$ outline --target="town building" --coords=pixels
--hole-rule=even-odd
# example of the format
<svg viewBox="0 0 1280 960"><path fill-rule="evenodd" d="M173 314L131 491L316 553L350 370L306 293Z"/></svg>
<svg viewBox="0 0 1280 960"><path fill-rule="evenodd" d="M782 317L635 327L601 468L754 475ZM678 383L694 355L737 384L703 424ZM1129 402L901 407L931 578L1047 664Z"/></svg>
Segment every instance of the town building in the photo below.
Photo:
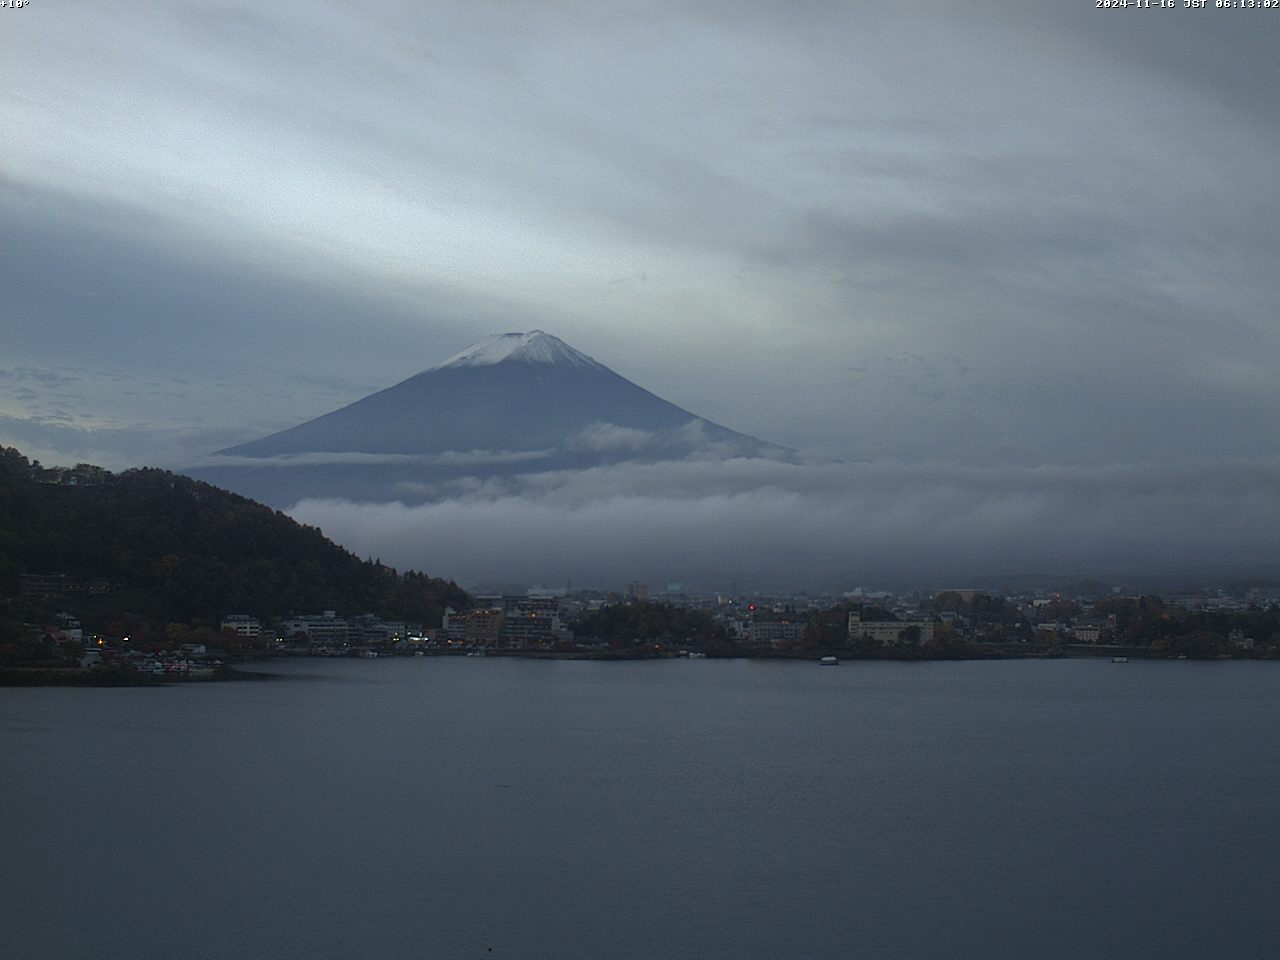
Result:
<svg viewBox="0 0 1280 960"><path fill-rule="evenodd" d="M468 644L482 646L495 646L501 639L505 622L505 606L502 596L476 597L474 608L466 614L464 638Z"/></svg>
<svg viewBox="0 0 1280 960"><path fill-rule="evenodd" d="M242 614L228 614L222 620L220 626L221 630L234 632L238 637L250 639L260 636L261 632L261 624L257 619L251 616Z"/></svg>
<svg viewBox="0 0 1280 960"><path fill-rule="evenodd" d="M335 611L327 610L319 615L306 615L284 621L282 626L287 637L301 633L307 635L313 646L341 646L348 642L350 630L349 622L344 618L337 617Z"/></svg>
<svg viewBox="0 0 1280 960"><path fill-rule="evenodd" d="M914 633L916 642L923 643L931 641L934 635L934 622L930 620L863 620L860 611L851 611L848 618L848 639L853 642L866 639L872 640L882 646L890 646L906 642Z"/></svg>
<svg viewBox="0 0 1280 960"><path fill-rule="evenodd" d="M462 615L452 608L446 608L441 629L447 642L481 646L507 646L520 648L546 646L572 639L573 634L564 624L561 614L561 600L553 596L499 596L477 597L473 609Z"/></svg>
<svg viewBox="0 0 1280 960"><path fill-rule="evenodd" d="M794 618L768 618L756 617L749 623L746 633L746 642L752 646L779 649L790 647L795 645L804 639L807 624L806 620Z"/></svg>
<svg viewBox="0 0 1280 960"><path fill-rule="evenodd" d="M567 632L561 625L557 599L553 597L508 598L504 604L505 619L502 637L511 646L522 647L548 645L564 639Z"/></svg>

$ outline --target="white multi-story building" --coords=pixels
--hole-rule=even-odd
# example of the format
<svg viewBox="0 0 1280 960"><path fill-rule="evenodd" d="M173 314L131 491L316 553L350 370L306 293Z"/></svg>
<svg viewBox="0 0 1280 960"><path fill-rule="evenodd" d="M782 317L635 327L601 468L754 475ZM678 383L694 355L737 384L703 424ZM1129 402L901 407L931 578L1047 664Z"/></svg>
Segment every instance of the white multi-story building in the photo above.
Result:
<svg viewBox="0 0 1280 960"><path fill-rule="evenodd" d="M487 646L506 644L519 647L540 646L572 639L573 633L562 623L559 598L549 596L534 596L512 597L491 596L476 598L474 608L462 615L452 608L446 608L441 630L447 641L455 643L464 641L471 644Z"/></svg>
<svg viewBox="0 0 1280 960"><path fill-rule="evenodd" d="M776 649L792 646L804 638L807 622L800 619L755 619L749 624L745 638L749 644L759 647L769 646Z"/></svg>
<svg viewBox="0 0 1280 960"><path fill-rule="evenodd" d="M905 641L905 635L914 628L918 629L918 643L924 643L932 640L934 633L934 622L930 620L914 620L872 621L862 620L860 611L851 611L848 620L848 640L870 639L884 646L894 645Z"/></svg>
<svg viewBox="0 0 1280 960"><path fill-rule="evenodd" d="M225 631L229 630L235 632L239 637L248 638L258 637L261 633L261 624L257 619L249 615L237 614L230 614L225 616L221 622L221 630Z"/></svg>
<svg viewBox="0 0 1280 960"><path fill-rule="evenodd" d="M504 600L505 620L503 627L503 639L516 646L543 645L556 642L571 635L563 628L560 620L558 600L553 597L527 597L508 598Z"/></svg>
<svg viewBox="0 0 1280 960"><path fill-rule="evenodd" d="M393 643L405 639L407 634L405 621L385 621L373 614L362 614L349 620L348 640L353 643L380 644Z"/></svg>
<svg viewBox="0 0 1280 960"><path fill-rule="evenodd" d="M446 642L461 643L465 640L467 619L466 614L461 614L452 607L446 607L442 620L441 631Z"/></svg>
<svg viewBox="0 0 1280 960"><path fill-rule="evenodd" d="M63 638L66 640L79 643L83 641L83 632L82 627L79 621L66 612L57 614L56 619Z"/></svg>
<svg viewBox="0 0 1280 960"><path fill-rule="evenodd" d="M347 620L336 616L335 610L327 610L321 615L308 615L284 621L283 627L287 635L291 636L298 633L306 633L313 645L326 645L343 644L349 641L350 626Z"/></svg>

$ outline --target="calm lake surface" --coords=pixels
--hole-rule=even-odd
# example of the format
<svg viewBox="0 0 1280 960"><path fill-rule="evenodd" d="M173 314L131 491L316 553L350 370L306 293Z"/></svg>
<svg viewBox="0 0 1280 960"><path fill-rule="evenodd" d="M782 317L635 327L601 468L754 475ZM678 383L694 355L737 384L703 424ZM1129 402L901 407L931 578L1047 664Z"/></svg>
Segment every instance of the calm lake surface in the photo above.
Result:
<svg viewBox="0 0 1280 960"><path fill-rule="evenodd" d="M270 668L288 679L150 689L0 689L0 957L33 958L680 958L1269 958L1280 954L1280 664L1066 660L919 664L692 661L599 663L460 658L287 661Z"/></svg>

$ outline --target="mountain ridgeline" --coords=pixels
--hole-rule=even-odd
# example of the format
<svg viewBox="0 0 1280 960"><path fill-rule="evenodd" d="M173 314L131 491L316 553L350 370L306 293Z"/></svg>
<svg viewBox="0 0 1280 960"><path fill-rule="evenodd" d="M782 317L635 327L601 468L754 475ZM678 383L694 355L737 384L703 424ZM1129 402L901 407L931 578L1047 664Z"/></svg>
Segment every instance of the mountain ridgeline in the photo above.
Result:
<svg viewBox="0 0 1280 960"><path fill-rule="evenodd" d="M448 496L452 484L467 478L503 478L525 473L584 469L630 461L651 462L692 457L789 457L791 452L700 418L638 386L550 334L534 332L492 335L438 366L342 408L273 435L217 452L208 463L188 473L283 508L310 497L376 501L424 502Z"/></svg>
<svg viewBox="0 0 1280 960"><path fill-rule="evenodd" d="M101 589L70 591L56 603L89 621L126 614L149 622L216 622L227 613L245 613L264 618L329 609L371 613L413 621L438 622L445 605L465 606L467 595L454 583L414 572L400 573L381 564L360 559L330 541L316 528L301 525L280 512L199 481L158 469L132 469L117 475L84 464L72 469L44 468L12 448L0 448L0 596L17 597L23 574L58 576L83 584L96 581Z"/></svg>

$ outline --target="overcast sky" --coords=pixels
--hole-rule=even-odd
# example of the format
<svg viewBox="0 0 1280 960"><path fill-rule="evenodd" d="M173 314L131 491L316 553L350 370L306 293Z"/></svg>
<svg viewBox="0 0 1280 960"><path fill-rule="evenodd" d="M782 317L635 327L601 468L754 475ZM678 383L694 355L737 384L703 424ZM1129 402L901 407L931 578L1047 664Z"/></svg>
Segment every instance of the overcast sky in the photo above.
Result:
<svg viewBox="0 0 1280 960"><path fill-rule="evenodd" d="M316 3L32 2L0 16L0 238L0 440L48 461L176 465L320 414L434 365L489 333L543 328L674 403L739 431L828 457L927 469L1087 471L1163 467L1189 479L1182 505L1223 501L1208 468L1253 469L1271 523L1280 440L1280 56L1280 10L1096 9L1093 0L897 4L729 2Z"/></svg>

